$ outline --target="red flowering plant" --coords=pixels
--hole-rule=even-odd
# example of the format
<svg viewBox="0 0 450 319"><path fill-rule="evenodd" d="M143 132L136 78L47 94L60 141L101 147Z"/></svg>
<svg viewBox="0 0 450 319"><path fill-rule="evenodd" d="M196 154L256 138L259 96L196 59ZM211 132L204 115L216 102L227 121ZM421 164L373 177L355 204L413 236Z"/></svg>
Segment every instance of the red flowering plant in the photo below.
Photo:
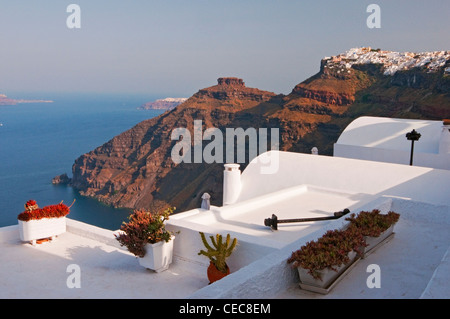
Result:
<svg viewBox="0 0 450 319"><path fill-rule="evenodd" d="M361 211L358 215L352 214L345 220L350 221L349 228L357 228L362 232L363 236L378 237L386 230L391 226L395 224L399 220L400 214L390 211L386 214L381 214L379 209L375 209L371 211Z"/></svg>
<svg viewBox="0 0 450 319"><path fill-rule="evenodd" d="M175 208L169 207L154 213L144 210L135 210L128 218L129 221L122 224L120 229L121 231L120 235L115 235L121 246L126 246L129 251L138 257L145 257L145 246L147 243L152 244L162 241L169 242L171 239L172 233L165 229L165 221L169 219L169 215L172 214Z"/></svg>
<svg viewBox="0 0 450 319"><path fill-rule="evenodd" d="M362 255L362 249L366 244L361 232L353 228L352 229L340 230L330 230L317 240L308 242L298 250L293 252L291 256L286 262L291 263L294 268L299 267L306 269L311 276L316 279L322 279L320 271L328 268L335 271L342 265L350 262L349 253L354 250L358 255Z"/></svg>
<svg viewBox="0 0 450 319"><path fill-rule="evenodd" d="M34 200L29 200L25 205L25 211L19 214L17 218L21 221L39 220L45 218L56 218L63 217L69 214L70 208L73 204L69 207L62 202L55 205L51 205L40 208L38 206Z"/></svg>

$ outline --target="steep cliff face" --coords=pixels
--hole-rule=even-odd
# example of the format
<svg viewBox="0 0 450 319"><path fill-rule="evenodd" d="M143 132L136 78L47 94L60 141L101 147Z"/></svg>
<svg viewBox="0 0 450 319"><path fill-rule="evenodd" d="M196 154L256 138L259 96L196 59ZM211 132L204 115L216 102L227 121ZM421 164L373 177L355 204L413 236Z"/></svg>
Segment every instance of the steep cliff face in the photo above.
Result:
<svg viewBox="0 0 450 319"><path fill-rule="evenodd" d="M250 109L275 97L274 93L259 90L246 87L242 80L233 78L220 78L217 85L199 91L178 107L155 118L144 121L127 131L121 134L94 150L78 158L73 165L73 173L72 186L79 190L82 195L94 197L108 204L115 206L134 208L145 208L155 199L169 200L180 207L191 201L192 193L202 187L199 183L206 172L216 168L210 167L203 164L175 164L171 157L171 151L177 140L171 140L171 132L177 128L185 128L190 132L194 131L194 120L202 120L204 128L216 127L223 129L231 125L239 112ZM214 184L216 179L203 183L204 186ZM174 172L184 172L180 175ZM217 192L222 192L217 186Z"/></svg>
<svg viewBox="0 0 450 319"><path fill-rule="evenodd" d="M94 197L113 206L135 208L146 208L156 199L169 202L180 210L199 207L203 191L212 194L211 204L221 205L223 168L223 163L185 163L175 164L171 157L171 150L178 141L170 139L172 131L177 128L185 128L193 134L195 120L201 120L203 133L207 128L217 128L225 133L226 128L279 128L280 138L280 149L310 153L311 147L318 146L320 154L332 155L332 148L340 133L354 118L364 115L435 119L450 118L450 87L449 60L446 52L432 55L394 54L385 51L357 50L346 54L322 60L319 73L297 85L289 95L284 96L246 86L241 78L219 78L217 85L200 90L174 109L155 118L144 121L76 160L73 166L72 185L84 195ZM389 55L403 63L393 68ZM428 58L429 64L421 63ZM415 67L406 68L405 63ZM246 162L240 165L245 168Z"/></svg>

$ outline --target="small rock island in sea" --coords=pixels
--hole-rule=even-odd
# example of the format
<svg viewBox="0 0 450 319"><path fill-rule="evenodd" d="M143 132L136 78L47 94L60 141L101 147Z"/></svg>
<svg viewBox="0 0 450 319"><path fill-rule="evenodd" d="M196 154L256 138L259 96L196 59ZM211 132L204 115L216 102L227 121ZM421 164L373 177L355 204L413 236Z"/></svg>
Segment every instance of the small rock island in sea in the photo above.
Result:
<svg viewBox="0 0 450 319"><path fill-rule="evenodd" d="M31 100L17 99L13 99L9 98L4 94L0 94L0 105L15 105L23 103L51 103L54 101L50 100Z"/></svg>
<svg viewBox="0 0 450 319"><path fill-rule="evenodd" d="M52 184L58 185L59 184L66 185L70 184L71 180L66 173L59 175L54 177L52 180Z"/></svg>

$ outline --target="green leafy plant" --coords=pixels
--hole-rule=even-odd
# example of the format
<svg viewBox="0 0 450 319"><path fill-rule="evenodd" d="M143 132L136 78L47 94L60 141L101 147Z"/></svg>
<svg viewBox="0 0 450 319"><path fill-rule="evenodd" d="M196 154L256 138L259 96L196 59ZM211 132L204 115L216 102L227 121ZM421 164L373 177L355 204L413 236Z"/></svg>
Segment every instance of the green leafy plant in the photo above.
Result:
<svg viewBox="0 0 450 319"><path fill-rule="evenodd" d="M223 242L223 238L221 234L216 234L216 236L209 236L212 245L209 244L204 233L200 231L201 238L206 250L201 250L197 255L203 255L209 258L211 262L215 265L218 270L226 274L227 267L226 260L231 254L237 245L237 240L235 237L232 241L230 234L227 234L225 242Z"/></svg>
<svg viewBox="0 0 450 319"><path fill-rule="evenodd" d="M399 219L400 215L390 210L387 214L381 214L379 210L375 209L371 211L361 211L358 215L352 214L345 220L350 221L349 228L356 228L361 231L363 236L377 237L391 226L396 223Z"/></svg>
<svg viewBox="0 0 450 319"><path fill-rule="evenodd" d="M165 229L165 221L169 219L169 215L173 213L175 207L169 207L154 213L143 210L135 210L128 218L129 221L122 224L120 229L121 231L120 235L115 235L121 246L126 246L129 251L138 257L145 257L145 244L153 244L162 241L167 242L171 240L172 233Z"/></svg>
<svg viewBox="0 0 450 319"><path fill-rule="evenodd" d="M342 230L330 230L317 240L308 242L298 250L293 252L291 256L286 262L291 263L293 268L300 267L306 269L311 276L316 279L322 279L321 273L320 271L328 268L337 272L337 268L344 264L346 264L350 261L349 254L350 252L354 251L359 255L361 255L361 250L365 245L365 241L360 231L354 228L350 229Z"/></svg>

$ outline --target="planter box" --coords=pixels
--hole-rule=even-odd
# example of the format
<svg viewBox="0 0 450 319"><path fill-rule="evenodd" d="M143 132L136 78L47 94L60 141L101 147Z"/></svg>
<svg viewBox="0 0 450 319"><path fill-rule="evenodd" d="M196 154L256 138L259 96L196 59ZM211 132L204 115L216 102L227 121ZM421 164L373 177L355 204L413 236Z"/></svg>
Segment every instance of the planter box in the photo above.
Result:
<svg viewBox="0 0 450 319"><path fill-rule="evenodd" d="M52 238L65 232L66 232L66 217L61 217L59 218L45 218L38 220L23 221L19 220L19 227L20 239L23 241L30 241L34 245L37 239L48 238Z"/></svg>
<svg viewBox="0 0 450 319"><path fill-rule="evenodd" d="M363 248L363 258L367 256L369 254L382 243L387 242L394 234L393 232L395 224L393 224L387 229L382 233L381 233L379 237L364 236L367 246Z"/></svg>
<svg viewBox="0 0 450 319"><path fill-rule="evenodd" d="M300 288L304 289L322 293L327 293L329 288L338 280L340 276L345 274L348 268L358 260L356 252L353 251L349 253L350 262L346 264L342 265L335 271L329 268L318 271L322 275L321 279L316 279L308 273L308 270L300 267L297 268L299 274L300 280Z"/></svg>
<svg viewBox="0 0 450 319"><path fill-rule="evenodd" d="M146 244L145 249L146 253L144 257L138 259L140 265L148 269L154 270L156 272L160 272L168 269L170 264L172 263L173 253L173 245L175 237L176 236L172 236L169 242L162 241L154 244Z"/></svg>

